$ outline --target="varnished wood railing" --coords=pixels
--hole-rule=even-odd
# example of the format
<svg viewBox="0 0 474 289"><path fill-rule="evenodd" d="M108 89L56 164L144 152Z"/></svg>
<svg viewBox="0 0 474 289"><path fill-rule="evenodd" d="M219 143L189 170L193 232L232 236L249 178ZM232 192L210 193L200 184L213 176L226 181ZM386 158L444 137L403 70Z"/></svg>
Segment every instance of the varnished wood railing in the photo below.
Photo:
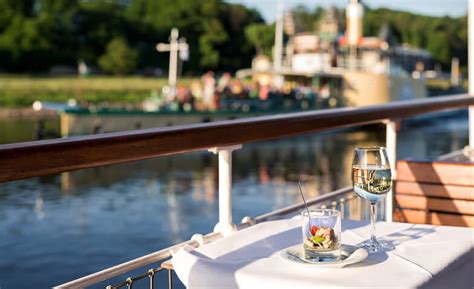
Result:
<svg viewBox="0 0 474 289"><path fill-rule="evenodd" d="M213 147L219 147L235 145L299 135L337 128L355 126L383 121L389 119L397 119L425 113L474 105L474 98L466 95L457 95L418 100L403 101L358 108L348 108L292 113L199 124L187 125L164 128L150 129L50 140L0 145L0 182L15 180L75 170L114 164L207 149Z"/></svg>

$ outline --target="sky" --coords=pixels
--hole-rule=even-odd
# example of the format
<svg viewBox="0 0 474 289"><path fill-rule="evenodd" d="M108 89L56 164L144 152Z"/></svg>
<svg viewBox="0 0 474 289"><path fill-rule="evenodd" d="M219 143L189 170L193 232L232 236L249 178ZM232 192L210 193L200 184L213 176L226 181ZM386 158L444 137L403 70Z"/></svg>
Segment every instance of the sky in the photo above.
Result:
<svg viewBox="0 0 474 289"><path fill-rule="evenodd" d="M386 0L364 0L363 2L371 8L377 8L382 7L399 10L407 11L419 14L438 16L442 16L446 15L454 17L465 15L467 12L467 0L394 0L390 1ZM249 7L255 8L260 12L267 22L272 22L275 20L276 8L278 0L226 0L226 2L237 3L243 4ZM325 8L333 5L339 7L344 7L349 0L281 0L285 8L286 9L300 5L304 5L309 8L313 9L318 6Z"/></svg>

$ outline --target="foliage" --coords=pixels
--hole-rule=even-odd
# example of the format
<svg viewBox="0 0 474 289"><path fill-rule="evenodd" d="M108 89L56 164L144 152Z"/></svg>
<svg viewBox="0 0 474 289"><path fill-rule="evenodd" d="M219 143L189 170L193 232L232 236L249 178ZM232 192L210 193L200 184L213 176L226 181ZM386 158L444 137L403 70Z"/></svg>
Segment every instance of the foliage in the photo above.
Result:
<svg viewBox="0 0 474 289"><path fill-rule="evenodd" d="M257 23L264 23L259 13L255 10L246 8L245 6L236 4L226 4L219 13L219 18L228 36L227 40L216 46L216 48L219 52L220 56L220 66L225 69L230 70L234 70L249 66L255 53L255 47L245 38L245 30L249 25Z"/></svg>
<svg viewBox="0 0 474 289"><path fill-rule="evenodd" d="M219 51L215 49L215 46L222 43L227 40L229 36L227 34L224 30L220 22L216 19L212 19L204 22L203 25L204 32L199 38L199 51L201 55L200 59L200 63L203 67L216 68L218 65L220 56Z"/></svg>
<svg viewBox="0 0 474 289"><path fill-rule="evenodd" d="M157 53L155 47L157 42L168 42L171 28L177 27L190 46L190 60L183 65L184 73L199 73L208 69L227 70L233 71L249 65L256 48L264 53L269 54L273 41L273 26L264 24L259 12L241 5L222 0L46 0L0 0L0 71L13 72L45 72L53 66L60 65L75 67L80 58L93 67L99 65L99 59L113 39L122 38L126 40L130 48L138 52L137 67L144 70L159 67L166 71L168 64L168 53ZM377 35L381 26L386 23L391 27L397 41L410 44L415 47L426 48L447 69L453 56L460 58L461 65L465 66L467 62L467 17L433 17L386 9L371 9L366 6L364 21L364 34L370 36ZM293 10L298 27L304 30L316 30L315 21L319 21L323 15L323 11L320 7L312 10L300 5ZM337 16L344 22L344 9L337 9Z"/></svg>
<svg viewBox="0 0 474 289"><path fill-rule="evenodd" d="M135 69L137 65L138 53L136 50L129 47L127 41L123 38L119 37L112 40L108 44L105 52L99 59L99 65L104 71L109 72L115 74L126 74L131 72Z"/></svg>
<svg viewBox="0 0 474 289"><path fill-rule="evenodd" d="M364 35L376 36L381 26L385 23L389 25L396 39L400 43L406 43L418 48L426 48L432 55L445 69L449 69L450 63L452 57L458 57L462 66L467 66L467 16L457 18L445 17L437 17L418 15L409 12L395 11L387 9L366 9L364 21Z"/></svg>
<svg viewBox="0 0 474 289"><path fill-rule="evenodd" d="M159 67L166 70L168 65L168 53L158 53L155 48L157 42L168 42L171 28L176 27L180 30L180 36L185 37L190 47L190 61L184 65L185 71L199 72L210 68L222 70L235 70L249 64L254 51L252 45L246 42L243 31L251 23L263 22L259 13L242 5L227 3L222 0L133 0L127 1L114 0L0 0L0 71L15 72L43 72L56 65L76 66L79 59L83 60L92 67L100 65L99 59L113 39L122 38L126 40L130 48L138 51L137 67L143 69Z"/></svg>
<svg viewBox="0 0 474 289"><path fill-rule="evenodd" d="M296 25L298 30L305 31L312 31L317 30L317 25L316 27L317 22L321 19L324 13L324 9L317 7L314 11L309 10L305 5L299 5L293 9L292 12L293 15L296 20ZM344 17L344 14L340 15Z"/></svg>
<svg viewBox="0 0 474 289"><path fill-rule="evenodd" d="M245 35L249 43L251 43L256 49L258 53L264 54L271 57L272 52L272 48L274 43L275 27L274 25L258 24L253 24L248 26L245 30Z"/></svg>

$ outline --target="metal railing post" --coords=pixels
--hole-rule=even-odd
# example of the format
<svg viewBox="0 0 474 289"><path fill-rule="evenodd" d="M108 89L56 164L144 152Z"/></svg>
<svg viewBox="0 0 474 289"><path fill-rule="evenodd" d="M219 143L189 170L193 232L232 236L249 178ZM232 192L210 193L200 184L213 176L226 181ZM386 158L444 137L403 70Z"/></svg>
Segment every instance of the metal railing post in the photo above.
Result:
<svg viewBox="0 0 474 289"><path fill-rule="evenodd" d="M391 120L388 120L385 122L386 126L386 143L387 151L389 162L391 166L392 175L392 179L395 180L396 178L396 150L397 144L396 146L397 140L396 141L397 134L396 129L397 123ZM388 223L393 221L393 206L394 208L393 199L394 201L393 187L385 198L385 219Z"/></svg>
<svg viewBox="0 0 474 289"><path fill-rule="evenodd" d="M468 92L469 96L474 97L474 0L468 0ZM469 119L468 123L469 135L469 146L471 150L474 150L474 107L472 104L469 108Z"/></svg>
<svg viewBox="0 0 474 289"><path fill-rule="evenodd" d="M214 229L215 232L220 232L224 235L227 235L237 230L232 221L232 151L239 149L243 146L241 145L234 146L213 148L208 150L218 155L219 163L218 161L219 177L219 221L216 225Z"/></svg>

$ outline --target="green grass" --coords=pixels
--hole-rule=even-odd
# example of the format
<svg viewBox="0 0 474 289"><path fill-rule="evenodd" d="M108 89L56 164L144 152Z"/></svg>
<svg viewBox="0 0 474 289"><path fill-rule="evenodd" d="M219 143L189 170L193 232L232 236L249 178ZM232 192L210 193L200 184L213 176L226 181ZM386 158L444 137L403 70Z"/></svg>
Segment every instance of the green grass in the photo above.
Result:
<svg viewBox="0 0 474 289"><path fill-rule="evenodd" d="M130 76L131 77L88 77L84 78L72 77L36 77L5 75L0 75L0 107L26 107L31 105L35 100L57 102L65 102L71 98L74 98L78 101L85 101L96 104L105 102L114 103L135 103L140 102L150 96L151 90L159 90L167 83L167 79L163 78L150 78ZM180 80L177 84L189 85L193 78L186 78Z"/></svg>
<svg viewBox="0 0 474 289"><path fill-rule="evenodd" d="M30 107L35 100L55 102L65 102L74 97L78 102L85 101L95 104L104 103L108 103L121 104L126 103L130 104L139 103L150 96L152 90L160 90L167 82L167 78L149 78L134 76L125 76L121 77L107 76L98 76L81 78L77 77L31 77L19 75L0 75L0 107ZM427 80L427 85L429 89L445 90L450 88L450 84L449 80ZM192 81L197 78L185 78L179 80L178 84L189 86ZM467 81L465 81L462 86L467 87Z"/></svg>

